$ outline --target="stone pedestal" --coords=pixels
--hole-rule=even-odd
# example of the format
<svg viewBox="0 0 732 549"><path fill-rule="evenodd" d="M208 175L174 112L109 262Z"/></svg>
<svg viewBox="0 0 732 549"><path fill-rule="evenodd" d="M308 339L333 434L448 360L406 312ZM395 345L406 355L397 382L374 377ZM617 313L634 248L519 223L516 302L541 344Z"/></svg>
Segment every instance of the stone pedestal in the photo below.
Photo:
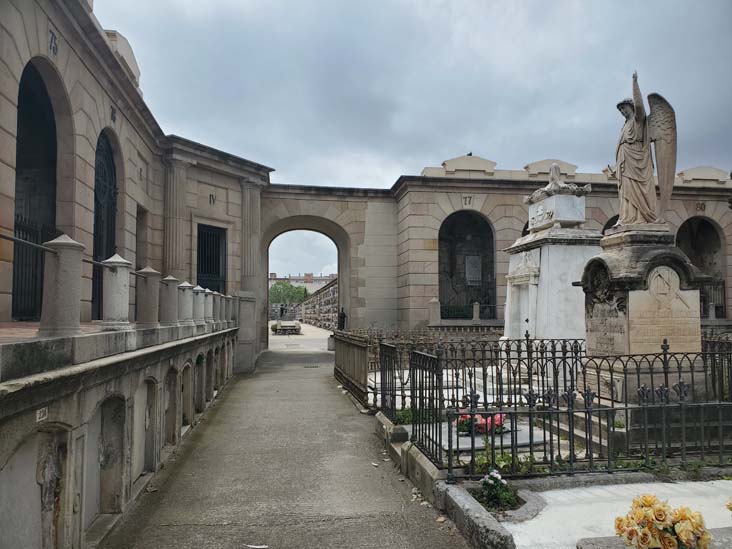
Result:
<svg viewBox="0 0 732 549"><path fill-rule="evenodd" d="M149 266L137 271L138 276L136 285L137 293L137 317L136 322L137 328L144 329L153 329L159 326L158 318L159 314L159 298L161 274Z"/></svg>
<svg viewBox="0 0 732 549"><path fill-rule="evenodd" d="M573 286L573 282L579 281L587 260L600 251L599 243L601 236L598 232L582 229L581 225L585 220L585 197L574 194L549 194L545 191L537 196L536 201L529 203L529 234L519 239L506 250L510 255L507 279L507 291L504 334L510 339L521 339L527 331L533 339L583 339L585 335L584 312L584 298L581 288Z"/></svg>
<svg viewBox="0 0 732 549"><path fill-rule="evenodd" d="M701 352L701 336L699 286L710 279L696 268L682 251L674 246L674 237L663 224L628 228L611 229L601 242L602 252L588 261L582 277L582 286L585 293L585 319L587 326L587 354L594 356L660 353L664 339L668 340L670 352L691 353Z"/></svg>
<svg viewBox="0 0 732 549"><path fill-rule="evenodd" d="M193 285L186 281L179 285L178 286L178 310L179 324L182 326L194 326L193 315Z"/></svg>
<svg viewBox="0 0 732 549"><path fill-rule="evenodd" d="M124 330L130 328L129 317L129 281L132 264L117 254L102 262L105 266L102 273L103 285L103 320L102 324L104 330Z"/></svg>
<svg viewBox="0 0 732 549"><path fill-rule="evenodd" d="M213 311L213 293L214 292L207 288L204 291L204 319L207 324L211 324L214 322Z"/></svg>
<svg viewBox="0 0 732 549"><path fill-rule="evenodd" d="M160 286L160 324L163 326L178 326L178 286L179 280L170 274L162 280Z"/></svg>
<svg viewBox="0 0 732 549"><path fill-rule="evenodd" d="M43 243L45 247L52 249L55 253L45 252L45 258L43 278L43 304L38 335L42 337L51 337L72 336L80 333L81 290L82 276L82 259L85 246L64 234L53 240Z"/></svg>
<svg viewBox="0 0 732 549"><path fill-rule="evenodd" d="M205 325L205 289L198 285L193 288L193 320L196 325Z"/></svg>

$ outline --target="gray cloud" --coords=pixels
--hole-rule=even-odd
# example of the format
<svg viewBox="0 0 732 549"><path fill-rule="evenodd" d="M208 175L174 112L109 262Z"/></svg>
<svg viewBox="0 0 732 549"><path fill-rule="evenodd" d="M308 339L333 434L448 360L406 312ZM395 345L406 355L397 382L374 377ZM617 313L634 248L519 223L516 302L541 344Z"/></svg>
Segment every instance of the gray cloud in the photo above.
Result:
<svg viewBox="0 0 732 549"><path fill-rule="evenodd" d="M619 2L564 1L468 2L414 0L370 2L331 0L278 2L174 0L95 0L95 12L104 27L117 29L129 38L142 70L142 87L148 103L165 132L178 134L276 168L273 182L327 185L388 187L402 174L417 174L424 167L470 151L498 162L499 168L517 169L532 161L553 156L578 164L580 171L598 171L612 160L621 119L614 104L631 93L631 73L637 68L643 93L661 92L676 108L679 128L679 169L706 164L732 170L732 33L732 4L728 0Z"/></svg>

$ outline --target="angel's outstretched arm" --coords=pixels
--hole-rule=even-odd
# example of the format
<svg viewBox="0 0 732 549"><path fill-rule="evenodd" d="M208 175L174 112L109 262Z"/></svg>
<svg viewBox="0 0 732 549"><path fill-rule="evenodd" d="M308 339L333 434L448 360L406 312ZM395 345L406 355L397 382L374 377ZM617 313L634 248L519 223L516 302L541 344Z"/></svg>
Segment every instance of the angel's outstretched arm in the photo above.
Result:
<svg viewBox="0 0 732 549"><path fill-rule="evenodd" d="M633 77L633 99L635 111L635 117L638 122L641 122L645 119L646 115L643 99L639 87L637 80L637 74L638 73L634 72Z"/></svg>

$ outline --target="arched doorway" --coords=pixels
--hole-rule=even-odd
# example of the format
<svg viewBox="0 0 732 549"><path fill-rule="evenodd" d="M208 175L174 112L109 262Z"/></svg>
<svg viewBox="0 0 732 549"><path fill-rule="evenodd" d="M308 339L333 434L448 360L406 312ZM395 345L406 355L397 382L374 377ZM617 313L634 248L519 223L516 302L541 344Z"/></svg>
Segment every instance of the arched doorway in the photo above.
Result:
<svg viewBox="0 0 732 549"><path fill-rule="evenodd" d="M479 303L481 319L496 319L495 258L494 231L487 221L480 213L464 210L453 213L444 220L439 231L439 299L442 319L471 319L473 315L473 303Z"/></svg>
<svg viewBox="0 0 732 549"><path fill-rule="evenodd" d="M698 269L715 279L700 288L701 318L726 318L726 290L725 286L726 266L725 244L723 235L714 222L707 218L696 216L688 219L680 226L676 236L676 246L684 252Z"/></svg>
<svg viewBox="0 0 732 549"><path fill-rule="evenodd" d="M66 547L67 533L64 523L67 483L68 432L49 425L42 431L35 432L26 437L0 468L0 533L0 546L5 547Z"/></svg>
<svg viewBox="0 0 732 549"><path fill-rule="evenodd" d="M337 310L345 313L347 320L346 328L359 324L353 317L351 289L351 264L353 259L351 249L351 238L346 230L336 222L323 217L311 215L295 215L279 219L263 229L261 244L262 266L270 266L270 248L274 241L283 235L298 232L318 233L320 237L335 245L338 285ZM269 286L268 276L262 276L260 280L261 285L258 294L264 297L258 311L258 327L260 331L259 343L262 348L267 348L270 341L268 292Z"/></svg>
<svg viewBox="0 0 732 549"><path fill-rule="evenodd" d="M186 364L182 370L181 389L181 425L184 427L188 427L193 425L194 414L193 403L193 382L192 369L190 364Z"/></svg>
<svg viewBox="0 0 732 549"><path fill-rule="evenodd" d="M99 136L96 147L95 159L93 260L97 261L103 261L115 254L116 246L117 178L114 149L106 129ZM100 267L94 266L92 282L92 319L101 319L103 308L102 272Z"/></svg>
<svg viewBox="0 0 732 549"><path fill-rule="evenodd" d="M165 417L164 421L165 437L165 445L175 445L178 441L177 418L179 404L177 380L177 371L172 367L166 375L164 392L165 396L164 409Z"/></svg>
<svg viewBox="0 0 732 549"><path fill-rule="evenodd" d="M21 77L18 96L14 233L17 238L36 243L41 243L55 238L58 234L56 229L57 129L53 106L44 79L35 62L31 62L26 65ZM15 245L13 255L13 276L12 317L17 320L33 320L41 317L44 252L24 245Z"/></svg>
<svg viewBox="0 0 732 549"><path fill-rule="evenodd" d="M205 408L205 376L204 355L198 355L196 359L195 366L194 402L194 407L195 413L202 413Z"/></svg>
<svg viewBox="0 0 732 549"><path fill-rule="evenodd" d="M213 380L214 378L214 362L213 351L208 351L206 356L205 367L205 402L209 402L213 400L214 384Z"/></svg>
<svg viewBox="0 0 732 549"><path fill-rule="evenodd" d="M140 383L135 392L134 399L133 430L132 478L133 482L146 472L155 472L155 429L157 414L157 396L156 383L154 379L145 379Z"/></svg>

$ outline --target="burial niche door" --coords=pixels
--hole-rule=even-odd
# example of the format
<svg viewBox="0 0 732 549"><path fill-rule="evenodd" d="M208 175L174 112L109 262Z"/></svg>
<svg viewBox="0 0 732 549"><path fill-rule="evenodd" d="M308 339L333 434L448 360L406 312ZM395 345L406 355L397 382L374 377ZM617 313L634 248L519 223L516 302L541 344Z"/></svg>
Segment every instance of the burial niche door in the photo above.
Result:
<svg viewBox="0 0 732 549"><path fill-rule="evenodd" d="M113 149L108 137L102 132L97 143L95 162L94 214L93 260L101 262L114 255L116 247L116 207L117 197L116 174ZM101 319L103 302L102 287L102 268L95 265L93 269L92 290L92 319Z"/></svg>

